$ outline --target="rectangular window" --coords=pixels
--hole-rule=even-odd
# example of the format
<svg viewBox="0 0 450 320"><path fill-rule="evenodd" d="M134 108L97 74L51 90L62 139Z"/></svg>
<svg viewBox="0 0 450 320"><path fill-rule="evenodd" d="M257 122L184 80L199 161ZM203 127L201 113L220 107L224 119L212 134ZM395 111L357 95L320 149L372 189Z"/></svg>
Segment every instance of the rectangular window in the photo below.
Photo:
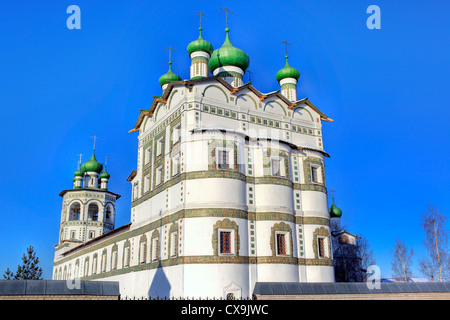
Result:
<svg viewBox="0 0 450 320"><path fill-rule="evenodd" d="M133 199L137 199L138 195L138 184L139 186L138 182L135 182L133 186Z"/></svg>
<svg viewBox="0 0 450 320"><path fill-rule="evenodd" d="M97 274L97 258L94 258L93 261L93 267L92 274Z"/></svg>
<svg viewBox="0 0 450 320"><path fill-rule="evenodd" d="M227 254L232 253L231 248L231 232L229 231L221 231L220 234L220 253L225 254Z"/></svg>
<svg viewBox="0 0 450 320"><path fill-rule="evenodd" d="M105 254L103 254L102 257L102 272L106 272L107 259L107 255Z"/></svg>
<svg viewBox="0 0 450 320"><path fill-rule="evenodd" d="M131 248L127 247L126 247L124 251L124 267L128 267L129 265L129 249Z"/></svg>
<svg viewBox="0 0 450 320"><path fill-rule="evenodd" d="M177 255L177 232L172 232L171 237L171 241L170 256L173 257Z"/></svg>
<svg viewBox="0 0 450 320"><path fill-rule="evenodd" d="M219 149L217 152L217 167L220 169L228 169L230 168L229 159L229 151Z"/></svg>
<svg viewBox="0 0 450 320"><path fill-rule="evenodd" d="M325 249L324 238L318 238L318 251L319 257L323 258L326 257L325 253Z"/></svg>
<svg viewBox="0 0 450 320"><path fill-rule="evenodd" d="M157 141L156 146L156 155L158 156L162 154L163 144L163 138L161 138Z"/></svg>
<svg viewBox="0 0 450 320"><path fill-rule="evenodd" d="M180 157L181 156L177 155L175 157L174 155L172 162L173 160L172 167L172 176L174 176L181 172L181 164Z"/></svg>
<svg viewBox="0 0 450 320"><path fill-rule="evenodd" d="M175 144L181 141L181 124L178 124L173 130L173 144Z"/></svg>
<svg viewBox="0 0 450 320"><path fill-rule="evenodd" d="M272 175L275 176L279 176L281 175L280 166L280 159L276 158L271 158L271 165Z"/></svg>
<svg viewBox="0 0 450 320"><path fill-rule="evenodd" d="M112 270L115 270L117 267L117 251L113 251L112 254Z"/></svg>
<svg viewBox="0 0 450 320"><path fill-rule="evenodd" d="M277 255L285 255L287 254L286 247L286 239L285 237L286 235L282 233L278 233L280 234L276 234L277 246Z"/></svg>
<svg viewBox="0 0 450 320"><path fill-rule="evenodd" d="M144 164L146 164L150 163L151 153L151 148L147 148L144 153Z"/></svg>
<svg viewBox="0 0 450 320"><path fill-rule="evenodd" d="M146 262L146 243L144 242L143 241L140 245L140 262L141 264Z"/></svg>
<svg viewBox="0 0 450 320"><path fill-rule="evenodd" d="M158 247L159 243L158 238L154 238L152 241L152 261L156 261L158 258Z"/></svg>
<svg viewBox="0 0 450 320"><path fill-rule="evenodd" d="M151 175L147 174L144 179L144 192L148 192L150 188L150 176Z"/></svg>
<svg viewBox="0 0 450 320"><path fill-rule="evenodd" d="M270 159L270 164L271 172L272 176L278 176L285 177L286 175L286 171L284 158L277 156L272 156Z"/></svg>
<svg viewBox="0 0 450 320"><path fill-rule="evenodd" d="M321 167L317 166L311 165L311 182L316 183L321 183L320 178L319 172L320 168Z"/></svg>
<svg viewBox="0 0 450 320"><path fill-rule="evenodd" d="M76 231L75 233L75 231L71 231L71 240L74 240L75 238Z"/></svg>
<svg viewBox="0 0 450 320"><path fill-rule="evenodd" d="M89 239L93 239L95 236L95 232L94 231L90 231L89 234Z"/></svg>
<svg viewBox="0 0 450 320"><path fill-rule="evenodd" d="M162 183L162 172L163 174L162 166L161 166L156 169L156 174L155 181L156 185L158 185Z"/></svg>

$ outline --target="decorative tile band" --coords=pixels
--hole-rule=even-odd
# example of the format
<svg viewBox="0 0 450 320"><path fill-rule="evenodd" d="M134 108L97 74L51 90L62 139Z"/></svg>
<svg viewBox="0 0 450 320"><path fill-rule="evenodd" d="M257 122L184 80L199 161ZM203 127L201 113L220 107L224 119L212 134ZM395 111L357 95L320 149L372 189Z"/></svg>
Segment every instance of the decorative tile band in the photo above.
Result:
<svg viewBox="0 0 450 320"><path fill-rule="evenodd" d="M158 268L186 264L268 264L286 264L293 265L316 266L333 266L333 261L330 259L310 259L281 256L274 257L270 256L253 257L243 256L236 256L192 256L178 257L155 261L149 263L132 266L125 268L110 271L98 274L94 274L87 276L81 277L81 280L93 280L125 274L133 272L156 269Z"/></svg>

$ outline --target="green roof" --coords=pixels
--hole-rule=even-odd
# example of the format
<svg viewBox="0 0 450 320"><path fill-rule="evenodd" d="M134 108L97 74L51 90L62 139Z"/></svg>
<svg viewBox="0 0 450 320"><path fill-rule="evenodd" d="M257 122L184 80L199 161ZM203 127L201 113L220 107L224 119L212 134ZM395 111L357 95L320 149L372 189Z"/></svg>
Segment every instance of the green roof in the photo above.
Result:
<svg viewBox="0 0 450 320"><path fill-rule="evenodd" d="M171 66L172 62L169 62L169 70L166 74L162 75L159 79L159 83L161 87L170 82L179 81L181 81L181 78L177 75L172 72Z"/></svg>
<svg viewBox="0 0 450 320"><path fill-rule="evenodd" d="M209 68L212 73L215 70L220 67L227 66L233 66L238 67L245 72L250 64L249 56L242 50L233 46L229 38L229 28L225 29L226 34L226 38L222 46L218 49L214 50L209 61Z"/></svg>
<svg viewBox="0 0 450 320"><path fill-rule="evenodd" d="M83 170L82 171L80 164L79 167L77 171L75 171L74 175L75 177L79 176L83 176L84 173Z"/></svg>
<svg viewBox="0 0 450 320"><path fill-rule="evenodd" d="M276 78L279 83L282 79L289 78L293 78L297 80L299 79L300 75L299 71L296 69L291 67L288 62L288 57L286 54L285 59L286 57L286 63L284 67L277 72L276 77Z"/></svg>
<svg viewBox="0 0 450 320"><path fill-rule="evenodd" d="M95 150L94 148L93 153L91 159L83 164L82 166L82 170L85 172L94 172L101 173L103 169L103 165L96 160L95 155Z"/></svg>
<svg viewBox="0 0 450 320"><path fill-rule="evenodd" d="M199 38L196 40L190 43L189 44L187 48L188 54L191 55L191 53L198 51L207 52L210 56L213 52L213 48L212 44L202 38L202 28L199 28Z"/></svg>
<svg viewBox="0 0 450 320"><path fill-rule="evenodd" d="M329 209L329 214L331 218L340 218L342 215L342 210L337 207L334 202L334 196L332 201L333 201L332 205Z"/></svg>
<svg viewBox="0 0 450 320"><path fill-rule="evenodd" d="M105 164L104 173L103 171L100 175L100 179L109 179L110 177L109 173L106 171L106 166Z"/></svg>

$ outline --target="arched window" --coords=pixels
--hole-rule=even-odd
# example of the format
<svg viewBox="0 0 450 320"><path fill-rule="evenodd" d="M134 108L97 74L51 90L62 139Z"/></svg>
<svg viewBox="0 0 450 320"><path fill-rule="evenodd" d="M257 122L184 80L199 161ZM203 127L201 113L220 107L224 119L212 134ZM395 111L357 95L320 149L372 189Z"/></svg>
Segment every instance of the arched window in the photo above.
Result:
<svg viewBox="0 0 450 320"><path fill-rule="evenodd" d="M112 223L113 221L113 208L111 204L107 205L105 212L105 222Z"/></svg>
<svg viewBox="0 0 450 320"><path fill-rule="evenodd" d="M69 213L69 221L81 220L80 219L81 206L79 202L75 202L70 206Z"/></svg>
<svg viewBox="0 0 450 320"><path fill-rule="evenodd" d="M88 207L88 220L97 221L98 221L98 217L99 209L98 205L94 203L90 203Z"/></svg>

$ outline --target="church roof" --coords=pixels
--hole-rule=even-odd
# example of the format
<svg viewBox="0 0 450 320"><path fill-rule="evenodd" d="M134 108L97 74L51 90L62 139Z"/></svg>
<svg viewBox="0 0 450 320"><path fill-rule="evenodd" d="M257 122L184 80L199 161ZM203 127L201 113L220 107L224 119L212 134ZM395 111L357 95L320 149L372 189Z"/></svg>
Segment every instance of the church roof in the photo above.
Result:
<svg viewBox="0 0 450 320"><path fill-rule="evenodd" d="M272 97L276 97L283 101L290 109L294 109L298 106L305 104L308 106L320 115L321 120L332 122L334 120L327 116L314 105L307 97L293 102L289 101L285 96L281 94L279 90L268 93L262 93L249 82L237 88L232 87L231 85L222 78L218 76L213 76L211 77L201 78L197 79L180 81L175 81L168 83L168 85L162 96L155 96L149 109L140 109L140 113L133 129L130 130L129 133L139 130L142 123L146 116L152 116L159 102L166 103L170 95L173 88L177 86L183 85L188 87L200 83L214 81L218 82L228 89L231 94L235 94L245 89L252 91L261 101Z"/></svg>
<svg viewBox="0 0 450 320"><path fill-rule="evenodd" d="M60 192L59 196L63 197L67 192L75 191L78 192L83 191L96 192L107 193L115 196L116 198L116 200L120 198L121 196L121 195L105 190L93 188L80 188L76 189L70 189L64 190Z"/></svg>
<svg viewBox="0 0 450 320"><path fill-rule="evenodd" d="M71 249L61 254L64 256L68 255L68 254L100 241L102 239L117 233L120 233L128 231L132 223L129 223L117 228L116 228L93 239Z"/></svg>

